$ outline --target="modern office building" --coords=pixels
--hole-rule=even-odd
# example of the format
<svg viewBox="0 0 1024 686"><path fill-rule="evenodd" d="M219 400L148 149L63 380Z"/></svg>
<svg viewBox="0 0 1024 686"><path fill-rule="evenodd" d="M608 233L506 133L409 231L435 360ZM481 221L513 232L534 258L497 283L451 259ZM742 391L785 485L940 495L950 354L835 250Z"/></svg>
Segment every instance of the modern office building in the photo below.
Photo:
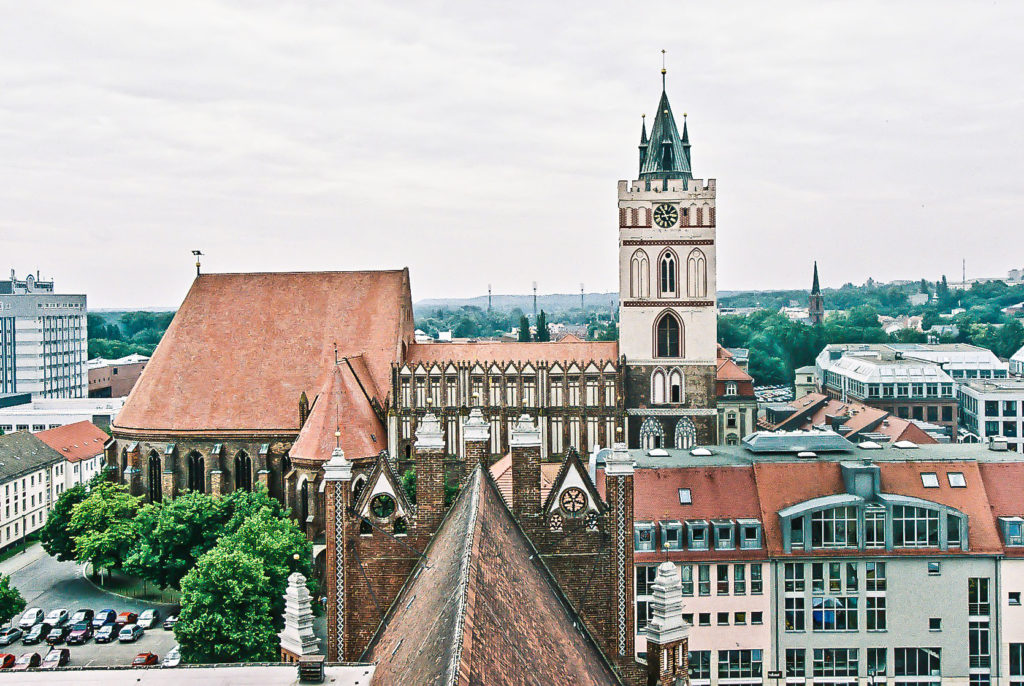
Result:
<svg viewBox="0 0 1024 686"><path fill-rule="evenodd" d="M98 398L40 399L28 400L28 396L20 394L12 398L22 401L15 404L6 405L0 400L0 431L7 433L18 431L37 432L82 421L86 421L104 428L110 426L125 403L125 398Z"/></svg>
<svg viewBox="0 0 1024 686"><path fill-rule="evenodd" d="M958 387L958 398L960 409L961 439L966 442L986 442L996 438L1004 439L1010 451L1024 452L1024 380L1013 379L985 380L969 381Z"/></svg>
<svg viewBox="0 0 1024 686"><path fill-rule="evenodd" d="M52 282L42 282L30 274L25 280L16 280L13 274L10 280L0 281L0 393L30 392L35 398L81 398L87 396L86 356L87 348L86 295L55 295Z"/></svg>

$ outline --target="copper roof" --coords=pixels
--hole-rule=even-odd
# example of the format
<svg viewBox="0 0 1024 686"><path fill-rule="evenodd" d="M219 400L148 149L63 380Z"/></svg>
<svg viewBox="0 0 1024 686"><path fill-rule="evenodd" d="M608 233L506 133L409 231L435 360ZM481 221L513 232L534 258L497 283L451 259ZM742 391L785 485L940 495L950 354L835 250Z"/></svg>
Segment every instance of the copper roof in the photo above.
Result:
<svg viewBox="0 0 1024 686"><path fill-rule="evenodd" d="M335 360L335 344L340 357L363 355L376 389L389 389L390 364L399 358L402 341L412 339L412 310L407 270L350 272L213 274L198 276L116 421L116 430L205 431L293 432L298 430L298 402L301 392L315 393L318 378Z"/></svg>
<svg viewBox="0 0 1024 686"><path fill-rule="evenodd" d="M477 467L427 548L424 557L395 601L362 658L377 665L373 681L390 684L620 684L593 638L589 635L503 501L495 485L483 469Z"/></svg>
<svg viewBox="0 0 1024 686"><path fill-rule="evenodd" d="M336 365L332 364L319 383L319 392L313 400L309 415L289 453L292 458L327 461L338 443L349 459L375 456L386 447L386 433L384 427L370 403L370 389L364 387L371 382L361 357L354 360L346 359ZM361 377L366 378L361 388ZM336 431L341 433L340 437L335 436ZM359 375L356 370L362 370L363 374Z"/></svg>
<svg viewBox="0 0 1024 686"><path fill-rule="evenodd" d="M78 462L85 459L89 459L103 454L104 446L109 437L105 432L88 421L82 421L42 431L35 433L36 437L58 452L69 462Z"/></svg>
<svg viewBox="0 0 1024 686"><path fill-rule="evenodd" d="M410 344L406 360L410 366L420 363L426 364L434 362L492 362L569 363L574 362L580 364L592 361L605 361L618 362L618 342L572 341L564 339L556 342L512 342L440 343Z"/></svg>

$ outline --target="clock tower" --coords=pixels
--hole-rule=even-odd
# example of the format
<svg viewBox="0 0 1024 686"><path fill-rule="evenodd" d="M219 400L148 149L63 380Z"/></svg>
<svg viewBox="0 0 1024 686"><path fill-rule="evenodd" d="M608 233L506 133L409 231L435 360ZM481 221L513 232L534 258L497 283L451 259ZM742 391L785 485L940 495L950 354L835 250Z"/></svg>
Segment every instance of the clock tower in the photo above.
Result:
<svg viewBox="0 0 1024 686"><path fill-rule="evenodd" d="M624 358L629 447L687 447L716 443L715 377L717 352L715 179L693 179L686 114L680 135L665 89L665 73L662 69L663 88L649 135L645 119L641 131L638 180L618 182L620 305L620 353Z"/></svg>

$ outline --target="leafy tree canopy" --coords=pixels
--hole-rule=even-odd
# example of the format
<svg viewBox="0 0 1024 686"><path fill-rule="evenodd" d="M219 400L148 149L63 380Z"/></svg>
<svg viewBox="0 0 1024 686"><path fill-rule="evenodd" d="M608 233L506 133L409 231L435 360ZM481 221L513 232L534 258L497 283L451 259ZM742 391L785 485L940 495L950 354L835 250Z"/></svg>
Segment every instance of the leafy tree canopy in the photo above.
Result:
<svg viewBox="0 0 1024 686"><path fill-rule="evenodd" d="M26 602L17 588L10 585L10 576L0 576L0 624L7 623L24 610L26 606Z"/></svg>
<svg viewBox="0 0 1024 686"><path fill-rule="evenodd" d="M74 507L85 500L88 495L86 487L80 483L61 493L55 502L39 534L42 547L50 555L61 561L70 561L76 559L75 540L70 527Z"/></svg>
<svg viewBox="0 0 1024 686"><path fill-rule="evenodd" d="M134 519L138 511L141 498L131 496L124 485L104 481L97 484L83 501L74 506L68 529L75 540L75 555L77 560L90 562L95 568L120 569L136 541L136 530Z"/></svg>

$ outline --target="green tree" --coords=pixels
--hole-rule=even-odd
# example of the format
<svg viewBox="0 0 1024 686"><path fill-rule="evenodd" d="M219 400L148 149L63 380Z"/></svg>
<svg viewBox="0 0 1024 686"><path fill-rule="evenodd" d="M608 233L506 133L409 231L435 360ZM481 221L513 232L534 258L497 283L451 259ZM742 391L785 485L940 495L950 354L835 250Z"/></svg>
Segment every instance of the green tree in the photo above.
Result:
<svg viewBox="0 0 1024 686"><path fill-rule="evenodd" d="M10 576L0 576L0 625L10 621L25 609L26 603L18 589L12 586L10 582Z"/></svg>
<svg viewBox="0 0 1024 686"><path fill-rule="evenodd" d="M222 500L203 493L190 491L172 500L146 505L139 512L136 519L137 538L125 562L125 571L151 581L162 588L171 587L178 588L182 579L195 565L198 559L217 544L227 519L225 504Z"/></svg>
<svg viewBox="0 0 1024 686"><path fill-rule="evenodd" d="M265 486L257 484L253 491L237 490L219 500L224 509L224 514L226 521L222 529L226 533L231 533L237 530L249 518L263 510L269 510L275 517L287 518L290 512L279 500L271 496Z"/></svg>
<svg viewBox="0 0 1024 686"><path fill-rule="evenodd" d="M410 503L416 504L416 484L417 476L414 468L409 468L401 475L401 481L403 489Z"/></svg>
<svg viewBox="0 0 1024 686"><path fill-rule="evenodd" d="M544 342L550 341L550 330L549 332L544 310L541 310L537 318L536 329L537 327L536 339L537 341Z"/></svg>
<svg viewBox="0 0 1024 686"><path fill-rule="evenodd" d="M519 320L519 325L518 340L521 342L528 342L531 340L530 331L530 327L528 319L525 315L522 315Z"/></svg>
<svg viewBox="0 0 1024 686"><path fill-rule="evenodd" d="M312 577L312 546L300 529L289 519L274 515L270 510L264 509L247 519L236 532L221 539L217 547L244 552L261 561L269 588L271 612L276 630L283 628L284 594L286 590L288 576L296 571L308 578Z"/></svg>
<svg viewBox="0 0 1024 686"><path fill-rule="evenodd" d="M263 562L249 553L226 546L217 546L200 558L195 567L181 580L181 612L174 630L184 661L196 663L228 663L244 661L277 661L280 642L275 632L270 599L273 592Z"/></svg>
<svg viewBox="0 0 1024 686"><path fill-rule="evenodd" d="M50 555L61 561L70 561L76 559L74 534L71 529L70 524L75 507L89 496L86 488L83 484L78 484L60 494L54 504L39 534L42 547Z"/></svg>
<svg viewBox="0 0 1024 686"><path fill-rule="evenodd" d="M136 538L134 519L138 511L141 498L131 496L124 485L104 481L97 484L85 499L73 508L69 529L74 538L76 560L84 562L90 562L94 569L120 569L133 548Z"/></svg>

